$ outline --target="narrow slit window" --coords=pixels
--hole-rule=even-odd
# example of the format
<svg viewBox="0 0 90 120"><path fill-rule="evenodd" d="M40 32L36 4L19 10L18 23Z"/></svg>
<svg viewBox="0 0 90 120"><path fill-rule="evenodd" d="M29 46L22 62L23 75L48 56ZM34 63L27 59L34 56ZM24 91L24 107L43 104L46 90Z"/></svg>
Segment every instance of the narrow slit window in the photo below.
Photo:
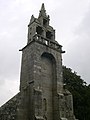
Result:
<svg viewBox="0 0 90 120"><path fill-rule="evenodd" d="M44 111L47 111L47 101L44 97L43 101L44 105Z"/></svg>

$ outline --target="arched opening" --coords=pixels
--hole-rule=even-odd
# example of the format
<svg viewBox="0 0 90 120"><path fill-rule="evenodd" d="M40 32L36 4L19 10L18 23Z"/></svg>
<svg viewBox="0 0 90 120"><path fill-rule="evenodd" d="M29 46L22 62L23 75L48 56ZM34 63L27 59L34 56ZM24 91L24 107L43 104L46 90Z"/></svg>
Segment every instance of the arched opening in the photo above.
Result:
<svg viewBox="0 0 90 120"><path fill-rule="evenodd" d="M47 53L43 53L41 57L41 74L42 84L43 98L44 102L43 100L44 103L43 108L43 113L46 117L48 120L54 120L54 115L53 117L55 103L54 102L54 98L55 98L54 96L56 92L56 63L55 59L52 54Z"/></svg>

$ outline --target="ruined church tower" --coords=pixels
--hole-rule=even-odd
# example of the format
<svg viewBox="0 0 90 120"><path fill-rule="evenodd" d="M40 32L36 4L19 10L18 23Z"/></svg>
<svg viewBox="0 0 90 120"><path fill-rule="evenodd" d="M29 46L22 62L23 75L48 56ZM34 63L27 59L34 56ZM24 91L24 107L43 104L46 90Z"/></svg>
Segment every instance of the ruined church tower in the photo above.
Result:
<svg viewBox="0 0 90 120"><path fill-rule="evenodd" d="M38 18L36 18L32 15L30 22L28 26L28 39L27 44L22 50L22 60L21 71L20 86L20 90L21 98L19 102L18 115L18 120L75 120L73 113L73 108L72 97L71 93L67 90L64 90L63 85L62 63L62 55L63 51L62 50L62 46L56 41L55 40L55 30L49 24L50 19L46 12L44 5L45 4L42 4L40 12Z"/></svg>

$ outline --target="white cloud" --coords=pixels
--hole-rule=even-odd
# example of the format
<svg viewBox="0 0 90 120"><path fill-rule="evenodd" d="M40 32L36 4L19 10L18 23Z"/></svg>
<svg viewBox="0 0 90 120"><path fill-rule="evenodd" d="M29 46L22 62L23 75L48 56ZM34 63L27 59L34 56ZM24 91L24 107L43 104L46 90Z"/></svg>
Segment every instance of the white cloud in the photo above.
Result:
<svg viewBox="0 0 90 120"><path fill-rule="evenodd" d="M16 81L19 81L20 77L20 63L21 55L18 50L20 49L26 44L27 40L27 26L29 22L31 15L34 14L36 18L37 17L42 3L43 3L44 1L47 12L50 16L51 20L50 24L56 29L56 39L59 43L63 45L65 50L66 50L66 53L63 58L64 64L72 68L75 70L89 83L90 76L89 75L90 67L89 69L90 63L89 64L90 59L89 54L90 48L90 44L89 40L90 34L89 36L90 30L90 16L90 12L89 8L90 4L90 0L41 0L35 1L37 0L1 0L0 3L0 84L0 100L1 98L0 104L1 104L12 96L17 92L14 91L18 91L19 85L20 84Z"/></svg>
<svg viewBox="0 0 90 120"><path fill-rule="evenodd" d="M4 104L6 102L13 96L17 93L18 93L19 89L18 87L19 85L19 81L15 80L6 80L8 79L4 80L4 85L1 85L0 83L0 105ZM3 80L3 79L2 78L2 80Z"/></svg>
<svg viewBox="0 0 90 120"><path fill-rule="evenodd" d="M90 48L90 33L89 35L90 31L90 7L88 7L88 13L87 11L83 18L81 22L75 29L73 33L73 35L76 37L72 40L74 41L71 41L67 47L68 51L68 54L66 54L65 59L65 60L64 60L66 64L67 64L72 68L78 72L78 75L79 73L86 82L87 80L87 83L90 83L90 74L89 76L90 72L89 74L90 69L89 64L90 58L89 54ZM68 58L68 61L65 61L67 60Z"/></svg>

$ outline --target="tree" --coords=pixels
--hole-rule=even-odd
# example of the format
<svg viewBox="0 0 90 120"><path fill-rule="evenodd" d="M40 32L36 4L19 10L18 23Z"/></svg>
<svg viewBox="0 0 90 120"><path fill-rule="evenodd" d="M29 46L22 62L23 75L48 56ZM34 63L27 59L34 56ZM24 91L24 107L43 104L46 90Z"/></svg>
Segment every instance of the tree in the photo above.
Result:
<svg viewBox="0 0 90 120"><path fill-rule="evenodd" d="M76 72L72 72L72 69L70 68L66 68L68 67L63 66L63 80L66 85L66 88L72 93L73 97L74 115L75 113L76 118L78 118L80 120L90 120L90 85L86 85L88 84L83 80L81 78Z"/></svg>

